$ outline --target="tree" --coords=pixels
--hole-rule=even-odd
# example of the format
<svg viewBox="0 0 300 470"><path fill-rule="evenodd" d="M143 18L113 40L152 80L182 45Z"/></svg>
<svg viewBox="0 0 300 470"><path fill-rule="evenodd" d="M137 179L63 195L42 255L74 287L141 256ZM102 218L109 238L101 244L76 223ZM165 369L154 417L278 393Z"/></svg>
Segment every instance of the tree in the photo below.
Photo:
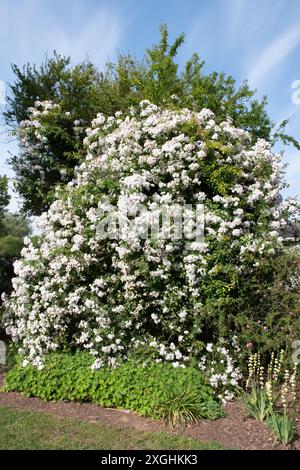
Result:
<svg viewBox="0 0 300 470"><path fill-rule="evenodd" d="M5 176L0 176L0 236L4 229L3 222L3 220L7 205L9 204L10 198L8 191L8 178Z"/></svg>
<svg viewBox="0 0 300 470"><path fill-rule="evenodd" d="M24 215L10 214L7 211L7 205L9 204L10 198L8 191L8 179L5 175L0 178L0 307L1 305L1 297L3 293L9 293L12 288L11 281L13 277L13 263L20 255L21 250L23 246L23 238L30 233L29 222Z"/></svg>
<svg viewBox="0 0 300 470"><path fill-rule="evenodd" d="M74 122L86 127L99 110L106 108L106 95L102 90L105 86L106 78L98 72L90 62L86 61L74 67L70 66L70 58L62 57L55 53L53 57L47 60L39 67L26 64L21 71L16 65L12 66L17 81L11 86L12 97L8 97L8 107L4 115L6 122L20 138L21 153L11 158L10 162L17 175L16 188L24 201L24 211L33 214L40 214L49 204L49 200L53 199L53 190L56 184L64 181L72 176L74 168L83 156L78 151L82 146L83 135L80 135L80 126L74 127ZM43 138L47 141L47 146L42 147L33 155L28 148L22 147L22 131L30 119L36 123L39 118L31 112L37 101L58 104L45 116L39 116L42 120L40 129ZM35 136L31 135L26 142L34 147L36 142Z"/></svg>
<svg viewBox="0 0 300 470"><path fill-rule="evenodd" d="M2 296L3 294L8 295L12 292L13 287L12 284L12 280L15 275L14 270L14 264L20 257L22 249L24 245L24 237L30 234L30 228L29 221L22 215L5 213L2 219L2 223L0 229L0 320L2 317L3 305ZM2 329L0 323L0 339L7 339L4 329Z"/></svg>
<svg viewBox="0 0 300 470"><path fill-rule="evenodd" d="M4 213L8 204L9 204L10 198L8 191L8 178L5 176L0 176L0 217L3 216Z"/></svg>
<svg viewBox="0 0 300 470"><path fill-rule="evenodd" d="M207 107L214 112L216 121L220 122L230 116L237 127L250 131L254 138L279 139L299 145L296 141L284 133L285 121L277 130L266 112L266 97L260 101L255 98L255 93L245 81L239 88L232 76L216 72L206 75L203 69L204 64L196 53L186 64L182 72L176 62L176 55L184 40L184 34L179 35L170 45L166 26L162 25L160 42L147 50L143 59L139 61L128 55L120 55L116 63L110 63L103 72L99 72L90 62L86 61L73 67L69 57L62 57L56 53L39 67L28 64L21 70L13 64L13 71L16 77L15 83L11 86L12 96L8 98L8 107L4 115L7 123L19 137L21 149L20 154L13 157L10 162L17 175L16 188L24 200L23 209L27 213L36 215L47 209L55 197L55 186L65 184L73 178L74 168L84 160L86 152L83 142L85 135L84 131L99 112L107 116L112 116L118 111L128 114L132 106L137 106L141 100L148 99L153 103L174 109L187 108L197 110Z"/></svg>
<svg viewBox="0 0 300 470"><path fill-rule="evenodd" d="M30 234L29 224L28 220L23 215L11 214L7 213L7 209L10 199L8 191L8 178L5 176L0 176L0 319L2 316L1 312L2 300L2 294L9 294L12 290L12 279L14 276L14 271L13 266L14 262L20 255L23 244L23 236ZM0 327L0 339L5 337L4 332Z"/></svg>

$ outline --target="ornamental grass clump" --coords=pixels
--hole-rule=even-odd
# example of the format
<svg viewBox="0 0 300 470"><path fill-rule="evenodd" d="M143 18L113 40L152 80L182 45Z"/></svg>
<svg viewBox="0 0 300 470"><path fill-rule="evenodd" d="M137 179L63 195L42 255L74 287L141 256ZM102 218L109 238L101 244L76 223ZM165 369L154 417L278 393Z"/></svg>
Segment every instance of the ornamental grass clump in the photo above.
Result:
<svg viewBox="0 0 300 470"><path fill-rule="evenodd" d="M215 419L222 417L223 415L217 402L211 401L204 402L202 397L194 391L188 389L187 391L178 394L174 394L160 405L158 415L162 419L172 428L173 428L177 425L195 422L202 418Z"/></svg>

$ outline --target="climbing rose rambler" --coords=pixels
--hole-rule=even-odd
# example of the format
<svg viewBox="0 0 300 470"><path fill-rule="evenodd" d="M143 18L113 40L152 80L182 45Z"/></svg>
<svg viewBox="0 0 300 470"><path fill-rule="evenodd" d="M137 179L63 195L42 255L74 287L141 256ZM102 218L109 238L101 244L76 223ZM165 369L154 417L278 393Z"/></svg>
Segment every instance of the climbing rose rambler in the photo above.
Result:
<svg viewBox="0 0 300 470"><path fill-rule="evenodd" d="M89 351L95 358L94 367L115 366L140 350L154 361L169 361L177 367L200 361L206 346L218 338L219 332L208 327L204 306L206 301L204 283L218 274L216 251L231 265L232 272L239 277L258 266L263 256L276 256L282 249L281 233L288 221L296 217L300 207L296 200L282 201L279 193L285 184L283 179L284 167L280 155L272 153L270 144L263 140L253 141L249 133L233 127L230 120L217 124L213 113L207 108L195 113L189 110L163 110L145 101L126 118L119 113L107 119L100 113L85 134L86 159L77 170L75 179L63 189L57 189L57 199L37 221L43 235L37 240L27 239L21 258L15 265L14 291L11 298L5 300L7 333L19 344L25 363L30 362L42 368L45 353L68 347ZM141 204L151 212L160 205L203 205L205 212L205 237L202 243L190 241L188 250L185 239L167 239L159 232L153 233L146 239L140 237L138 231L119 230L118 236L104 239L97 229L100 211L105 212L105 207L116 207L121 214L130 207L133 214Z"/></svg>

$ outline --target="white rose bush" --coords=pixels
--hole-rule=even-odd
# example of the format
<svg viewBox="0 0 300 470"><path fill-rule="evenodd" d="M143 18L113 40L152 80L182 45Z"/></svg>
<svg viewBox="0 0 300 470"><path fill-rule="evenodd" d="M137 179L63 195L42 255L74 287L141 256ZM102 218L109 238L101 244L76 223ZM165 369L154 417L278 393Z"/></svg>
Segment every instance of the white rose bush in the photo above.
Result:
<svg viewBox="0 0 300 470"><path fill-rule="evenodd" d="M75 178L63 188L58 188L55 203L36 220L42 236L27 240L20 259L15 264L14 290L10 298L5 298L7 332L18 345L24 366L29 363L42 369L46 353L78 349L89 352L93 357L93 368L115 367L134 356L155 362L169 362L175 367L195 366L204 369L206 346L233 337L242 349L254 331L270 331L273 312L266 310L264 318L254 310L251 315L237 310L232 303L240 288L264 266L264 260L276 259L285 251L282 234L286 226L299 216L299 203L296 199L283 200L280 194L285 185L282 155L273 153L270 143L233 126L230 118L219 124L210 109L203 109L198 112L187 109L164 109L143 100L138 109L132 108L128 116L119 113L107 119L100 113L85 132L85 161L77 168ZM172 221L180 208L183 219L179 233L173 233L168 224L157 227L162 209ZM230 350L219 350L225 353L228 379L234 386L240 375L230 357ZM282 335L294 331L292 315L280 328ZM40 146L46 145L42 128L36 123ZM197 233L197 213L204 227L204 233ZM52 109L48 102L44 109Z"/></svg>

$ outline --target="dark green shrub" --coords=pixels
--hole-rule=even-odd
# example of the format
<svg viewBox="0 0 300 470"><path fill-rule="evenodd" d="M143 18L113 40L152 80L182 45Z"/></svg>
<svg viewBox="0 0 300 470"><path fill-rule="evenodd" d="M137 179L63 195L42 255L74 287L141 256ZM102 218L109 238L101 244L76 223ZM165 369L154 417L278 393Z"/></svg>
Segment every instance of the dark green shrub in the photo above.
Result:
<svg viewBox="0 0 300 470"><path fill-rule="evenodd" d="M202 418L216 418L223 415L221 407L215 399L213 390L205 381L200 372L193 368L176 368L168 364L153 364L145 367L141 364L131 361L124 363L116 369L105 368L97 370L91 370L93 359L89 354L78 352L73 355L65 353L47 355L44 369L40 370L31 365L23 367L20 361L7 373L5 383L5 390L10 391L14 390L22 392L27 396L35 396L46 400L87 401L106 407L134 410L145 416L159 417L162 403L166 403L171 397L186 394L197 396L197 403L202 409Z"/></svg>
<svg viewBox="0 0 300 470"><path fill-rule="evenodd" d="M225 265L218 263L216 269L204 278L202 290L205 296L204 305L201 315L205 323L205 330L216 335L215 341L221 336L228 338L231 331L237 336L240 349L240 361L239 365L242 370L246 364L249 349L253 352L260 352L263 364L269 363L271 352L278 353L283 349L288 355L292 354L291 346L293 341L298 340L300 333L300 259L297 251L287 249L278 256L257 258L258 265L251 267L244 271L243 276L239 276L229 262ZM213 254L215 258L222 257L222 250L217 248Z"/></svg>

